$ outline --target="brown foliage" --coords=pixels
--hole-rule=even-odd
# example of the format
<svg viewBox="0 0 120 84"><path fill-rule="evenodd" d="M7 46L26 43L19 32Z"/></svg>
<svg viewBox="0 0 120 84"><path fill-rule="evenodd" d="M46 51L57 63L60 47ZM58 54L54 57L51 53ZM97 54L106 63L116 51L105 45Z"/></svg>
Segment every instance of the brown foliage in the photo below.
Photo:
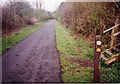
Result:
<svg viewBox="0 0 120 84"><path fill-rule="evenodd" d="M2 28L3 32L2 33L3 35L12 33L13 32L16 30L20 30L18 29L24 25L26 25L27 22L32 15L32 9L29 3L27 2L5 2L7 3L3 6L2 7Z"/></svg>
<svg viewBox="0 0 120 84"><path fill-rule="evenodd" d="M115 25L116 20L119 16L120 18L120 2L114 3L115 2L104 3L106 2L102 3L104 2L98 3L89 3L91 2L84 3L80 3L76 2L72 3L68 2L66 2L62 3L59 7L59 9L55 12L56 16L56 18L59 18L57 19L63 22L66 26L67 27L71 29L75 34L78 33L76 34L81 34L87 37L92 37L90 36L94 37L96 33L96 29L99 29L100 32L99 32L102 36L102 40L103 44L108 44L110 43L110 39L111 31L103 35L103 33L102 32L107 29ZM118 42L120 42L119 38L118 40ZM119 36L117 37L118 39L119 37ZM119 20L120 22L120 19Z"/></svg>

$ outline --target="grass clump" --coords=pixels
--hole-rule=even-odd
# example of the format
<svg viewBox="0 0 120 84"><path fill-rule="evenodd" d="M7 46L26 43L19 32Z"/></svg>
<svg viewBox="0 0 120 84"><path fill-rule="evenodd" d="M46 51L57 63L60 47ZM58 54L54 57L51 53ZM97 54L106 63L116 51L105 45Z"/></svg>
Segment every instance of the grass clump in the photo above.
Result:
<svg viewBox="0 0 120 84"><path fill-rule="evenodd" d="M92 58L93 52L92 54L93 50L94 49L90 48L89 44L82 39L83 38L79 39L81 38L77 39L74 39L71 35L70 31L62 26L61 25L61 24L56 21L55 24L56 36L57 48L59 51L60 59L62 70L62 77L64 82L77 82L75 83L80 82L92 82L93 78L93 67L86 67L84 64L84 63L86 60L90 60L90 61L92 60L91 56ZM79 46L81 48L81 52L78 51L80 50L76 47ZM80 59L83 61L79 62L79 60ZM75 59L76 61L73 60ZM81 63L82 65L79 64Z"/></svg>

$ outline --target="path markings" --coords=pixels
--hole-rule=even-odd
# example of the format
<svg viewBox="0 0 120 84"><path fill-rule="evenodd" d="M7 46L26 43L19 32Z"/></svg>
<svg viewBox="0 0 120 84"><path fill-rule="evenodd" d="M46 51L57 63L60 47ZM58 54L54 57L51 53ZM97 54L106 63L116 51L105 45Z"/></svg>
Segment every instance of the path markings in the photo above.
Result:
<svg viewBox="0 0 120 84"><path fill-rule="evenodd" d="M100 80L100 60L101 50L101 46L100 35L97 35L95 39L95 45L94 58L94 82L99 82Z"/></svg>

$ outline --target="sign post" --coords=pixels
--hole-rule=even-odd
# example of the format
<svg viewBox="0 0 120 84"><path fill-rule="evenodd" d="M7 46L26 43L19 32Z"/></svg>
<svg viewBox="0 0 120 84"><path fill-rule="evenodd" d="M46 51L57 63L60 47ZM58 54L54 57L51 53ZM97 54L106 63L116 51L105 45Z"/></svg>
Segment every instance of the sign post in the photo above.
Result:
<svg viewBox="0 0 120 84"><path fill-rule="evenodd" d="M100 82L100 62L101 48L101 44L100 37L102 36L98 35L97 35L95 39L95 45L94 58L94 82Z"/></svg>

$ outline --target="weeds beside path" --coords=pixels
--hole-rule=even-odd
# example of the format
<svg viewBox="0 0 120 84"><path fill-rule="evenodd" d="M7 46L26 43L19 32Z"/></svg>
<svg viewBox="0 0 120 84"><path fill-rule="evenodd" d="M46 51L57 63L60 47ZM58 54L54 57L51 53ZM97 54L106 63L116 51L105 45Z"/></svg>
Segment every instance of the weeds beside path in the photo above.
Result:
<svg viewBox="0 0 120 84"><path fill-rule="evenodd" d="M87 42L81 38L77 39L74 39L69 30L68 30L62 26L56 21L55 24L56 35L57 47L59 51L60 58L62 70L62 77L64 82L92 82L93 80L93 50Z"/></svg>

